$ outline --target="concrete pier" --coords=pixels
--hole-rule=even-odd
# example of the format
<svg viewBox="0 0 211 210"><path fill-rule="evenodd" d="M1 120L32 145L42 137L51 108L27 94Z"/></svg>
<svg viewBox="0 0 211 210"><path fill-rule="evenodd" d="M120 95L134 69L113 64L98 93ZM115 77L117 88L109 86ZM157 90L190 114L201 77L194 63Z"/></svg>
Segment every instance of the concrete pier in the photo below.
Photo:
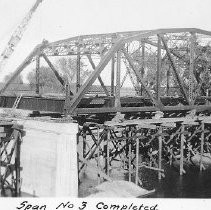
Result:
<svg viewBox="0 0 211 210"><path fill-rule="evenodd" d="M26 132L26 134L23 139L21 150L21 166L24 168L21 172L22 182L22 186L21 188L22 192L30 194L34 196L45 196L50 197L55 196L59 197L64 196L78 197L78 188L77 149L77 142L76 135L78 131L78 125L74 123L63 123L45 122L33 120L21 121L23 120L17 122L23 125Z"/></svg>

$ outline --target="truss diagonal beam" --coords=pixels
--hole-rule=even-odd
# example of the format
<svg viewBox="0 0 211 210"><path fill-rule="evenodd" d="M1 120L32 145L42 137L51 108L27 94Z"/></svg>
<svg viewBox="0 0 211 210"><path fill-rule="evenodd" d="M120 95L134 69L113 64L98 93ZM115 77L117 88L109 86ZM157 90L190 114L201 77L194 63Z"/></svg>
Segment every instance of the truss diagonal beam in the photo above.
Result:
<svg viewBox="0 0 211 210"><path fill-rule="evenodd" d="M184 55L182 55L178 52L173 49L169 49L172 54L180 59L181 59L185 62L189 62L190 61L186 59L182 56ZM144 43L146 43L155 47L157 47L157 43L154 42L148 39L144 39ZM161 45L161 49L166 49L162 46L164 45Z"/></svg>
<svg viewBox="0 0 211 210"><path fill-rule="evenodd" d="M165 49L167 53L167 55L169 59L173 70L176 76L176 78L180 87L181 92L183 95L186 101L190 104L189 100L183 85L182 82L182 81L176 68L175 62L174 61L171 55L170 51L164 38L163 35L160 35L162 41Z"/></svg>
<svg viewBox="0 0 211 210"><path fill-rule="evenodd" d="M65 85L64 81L59 74L56 69L45 54L40 55L42 56L52 70L58 80L61 84L63 87Z"/></svg>
<svg viewBox="0 0 211 210"><path fill-rule="evenodd" d="M131 67L135 73L136 76L138 81L139 81L145 90L147 94L151 99L156 106L159 107L161 105L162 105L160 101L160 103L154 99L153 95L151 93L147 87L144 83L144 81L142 80L140 72L137 70L135 65L132 59L125 49L123 48L122 50L124 54L125 57L129 63Z"/></svg>
<svg viewBox="0 0 211 210"><path fill-rule="evenodd" d="M100 75L99 74L98 79L106 95L109 96L109 93L105 85L104 84L104 83ZM93 69L97 68L96 67L92 59L90 54L88 54L87 57Z"/></svg>

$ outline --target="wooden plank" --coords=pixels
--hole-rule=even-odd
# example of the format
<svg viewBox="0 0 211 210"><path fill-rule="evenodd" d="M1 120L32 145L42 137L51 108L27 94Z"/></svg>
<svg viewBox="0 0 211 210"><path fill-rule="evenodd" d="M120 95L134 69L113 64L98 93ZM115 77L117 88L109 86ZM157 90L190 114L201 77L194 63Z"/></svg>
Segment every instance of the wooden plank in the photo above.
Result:
<svg viewBox="0 0 211 210"><path fill-rule="evenodd" d="M145 165L141 165L138 167L142 167L146 168L157 171L164 173L164 169L160 169L158 168Z"/></svg>
<svg viewBox="0 0 211 210"><path fill-rule="evenodd" d="M139 164L139 138L136 138L136 173L135 178L135 182L138 186L139 174L139 166L138 168Z"/></svg>
<svg viewBox="0 0 211 210"><path fill-rule="evenodd" d="M172 122L164 122L166 123L162 123L161 126L165 127L174 128L176 127L176 123Z"/></svg>
<svg viewBox="0 0 211 210"><path fill-rule="evenodd" d="M204 167L203 164L203 160L204 146L204 123L202 123L202 127L201 130L202 128L201 139L200 154L200 171L202 171Z"/></svg>
<svg viewBox="0 0 211 210"><path fill-rule="evenodd" d="M111 96L114 96L114 82L115 68L115 57L113 56L111 60Z"/></svg>
<svg viewBox="0 0 211 210"><path fill-rule="evenodd" d="M38 56L40 55L36 56L36 93L39 94L40 90L39 92L40 88L40 56Z"/></svg>
<svg viewBox="0 0 211 210"><path fill-rule="evenodd" d="M120 82L121 83L120 79L121 75L121 51L118 51L117 54L117 64L116 79L116 84L115 99L115 106L118 110L121 106L120 95L120 87L121 89L120 84L121 86Z"/></svg>
<svg viewBox="0 0 211 210"><path fill-rule="evenodd" d="M199 122L197 122L190 120L186 120L182 122L182 124L187 125L199 125Z"/></svg>
<svg viewBox="0 0 211 210"><path fill-rule="evenodd" d="M154 130L157 129L157 126L152 124L142 123L137 123L137 128L140 129L141 128L154 129Z"/></svg>
<svg viewBox="0 0 211 210"><path fill-rule="evenodd" d="M181 131L182 132L181 136L180 151L180 175L183 175L184 170L183 166L184 162L183 164L184 153L184 149L183 146L184 148L184 143L185 137L183 133L185 130L185 126L186 125L182 124Z"/></svg>
<svg viewBox="0 0 211 210"><path fill-rule="evenodd" d="M77 108L75 111L76 114L88 114L95 113L114 113L119 111L120 112L137 112L160 111L186 111L194 109L196 109L197 112L207 110L211 110L211 106L209 105L197 105L191 106L193 105L188 105L186 106L182 105L180 106L163 106L158 108L158 107L153 106L135 107L122 107L117 109L116 107L104 108Z"/></svg>

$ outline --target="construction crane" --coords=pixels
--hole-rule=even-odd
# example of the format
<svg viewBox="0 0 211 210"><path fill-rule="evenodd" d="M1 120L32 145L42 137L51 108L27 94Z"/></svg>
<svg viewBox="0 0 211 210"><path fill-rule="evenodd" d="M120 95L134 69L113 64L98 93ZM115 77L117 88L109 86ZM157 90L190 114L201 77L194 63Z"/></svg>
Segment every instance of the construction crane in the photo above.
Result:
<svg viewBox="0 0 211 210"><path fill-rule="evenodd" d="M35 4L33 6L27 14L23 19L16 29L13 33L10 39L6 45L6 46L1 54L0 59L0 73L2 72L3 68L10 57L13 53L17 45L20 41L22 37L25 30L26 30L27 26L33 15L33 14L36 10L40 4L43 0L36 0Z"/></svg>

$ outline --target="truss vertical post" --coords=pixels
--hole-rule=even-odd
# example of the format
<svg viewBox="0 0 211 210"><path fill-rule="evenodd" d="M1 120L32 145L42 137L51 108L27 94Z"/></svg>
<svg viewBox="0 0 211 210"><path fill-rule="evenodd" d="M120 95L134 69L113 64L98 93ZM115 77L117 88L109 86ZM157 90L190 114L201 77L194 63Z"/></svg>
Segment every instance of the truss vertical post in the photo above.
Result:
<svg viewBox="0 0 211 210"><path fill-rule="evenodd" d="M16 197L21 195L21 186L20 182L21 184L20 171L20 154L21 140L21 136L20 138L21 134L20 131L16 130L16 142L17 140L16 147L15 162L16 177L15 190L15 195Z"/></svg>
<svg viewBox="0 0 211 210"><path fill-rule="evenodd" d="M115 68L115 56L113 56L111 60L111 96L114 96L114 82Z"/></svg>
<svg viewBox="0 0 211 210"><path fill-rule="evenodd" d="M184 162L183 164L184 152L184 145L185 135L184 137L185 126L186 125L182 124L181 131L181 135L180 150L180 175L183 175L184 170L183 166Z"/></svg>
<svg viewBox="0 0 211 210"><path fill-rule="evenodd" d="M167 80L166 83L167 81L166 86L166 95L169 96L169 92L170 82L170 65L169 65L167 70L166 73Z"/></svg>
<svg viewBox="0 0 211 210"><path fill-rule="evenodd" d="M172 166L173 153L172 148L170 148L170 166Z"/></svg>
<svg viewBox="0 0 211 210"><path fill-rule="evenodd" d="M145 42L141 41L141 47L142 51L141 58L142 67L141 68L141 74L142 78L143 78L145 70ZM143 88L141 84L141 95L143 95Z"/></svg>
<svg viewBox="0 0 211 210"><path fill-rule="evenodd" d="M78 43L77 52L77 59L76 63L77 61L76 67L77 71L76 80L76 91L77 93L79 89L81 84L79 83L81 83L80 78L81 71L80 73L81 70L80 67L81 56L80 55L80 47Z"/></svg>
<svg viewBox="0 0 211 210"><path fill-rule="evenodd" d="M161 173L162 165L162 136L161 136L162 131L162 127L160 127L158 132L160 135L158 136L159 146L159 153L158 168L159 168L158 177L159 181L162 177L162 171Z"/></svg>
<svg viewBox="0 0 211 210"><path fill-rule="evenodd" d="M192 105L193 105L194 101L193 95L194 81L194 59L195 55L194 57L195 52L194 54L195 48L195 33L191 33L190 42L190 58L189 73L189 100Z"/></svg>
<svg viewBox="0 0 211 210"><path fill-rule="evenodd" d="M157 73L156 71L157 75L156 73L157 78L155 79L157 79L156 82L156 88L157 96L157 100L160 101L160 81L161 65L161 39L159 35L157 35L158 41L157 46L158 44L157 51Z"/></svg>
<svg viewBox="0 0 211 210"><path fill-rule="evenodd" d="M200 156L200 171L204 170L203 169L203 159L204 145L204 122L202 122L202 126L201 130L202 129L201 137L201 141Z"/></svg>
<svg viewBox="0 0 211 210"><path fill-rule="evenodd" d="M120 96L120 84L121 86L120 82L121 83L120 79L121 73L121 50L118 50L117 53L117 62L116 66L117 64L116 79L116 87L115 102L115 107L119 108L121 107Z"/></svg>
<svg viewBox="0 0 211 210"><path fill-rule="evenodd" d="M39 81L40 77L40 56L38 56L40 55L36 56L36 94L39 94L40 92L40 87L39 89L40 85L40 79Z"/></svg>
<svg viewBox="0 0 211 210"><path fill-rule="evenodd" d="M84 127L83 128L83 158L87 157L86 156L86 131Z"/></svg>
<svg viewBox="0 0 211 210"><path fill-rule="evenodd" d="M162 103L159 102L155 100L153 96L148 88L144 83L143 78L142 80L141 75L139 71L137 70L135 65L131 57L126 51L124 48L122 50L124 54L124 55L128 62L130 66L133 70L134 71L138 81L140 82L138 83L142 83L141 84L149 97L150 97L152 101L155 105L155 106L159 107L157 106L162 106Z"/></svg>

